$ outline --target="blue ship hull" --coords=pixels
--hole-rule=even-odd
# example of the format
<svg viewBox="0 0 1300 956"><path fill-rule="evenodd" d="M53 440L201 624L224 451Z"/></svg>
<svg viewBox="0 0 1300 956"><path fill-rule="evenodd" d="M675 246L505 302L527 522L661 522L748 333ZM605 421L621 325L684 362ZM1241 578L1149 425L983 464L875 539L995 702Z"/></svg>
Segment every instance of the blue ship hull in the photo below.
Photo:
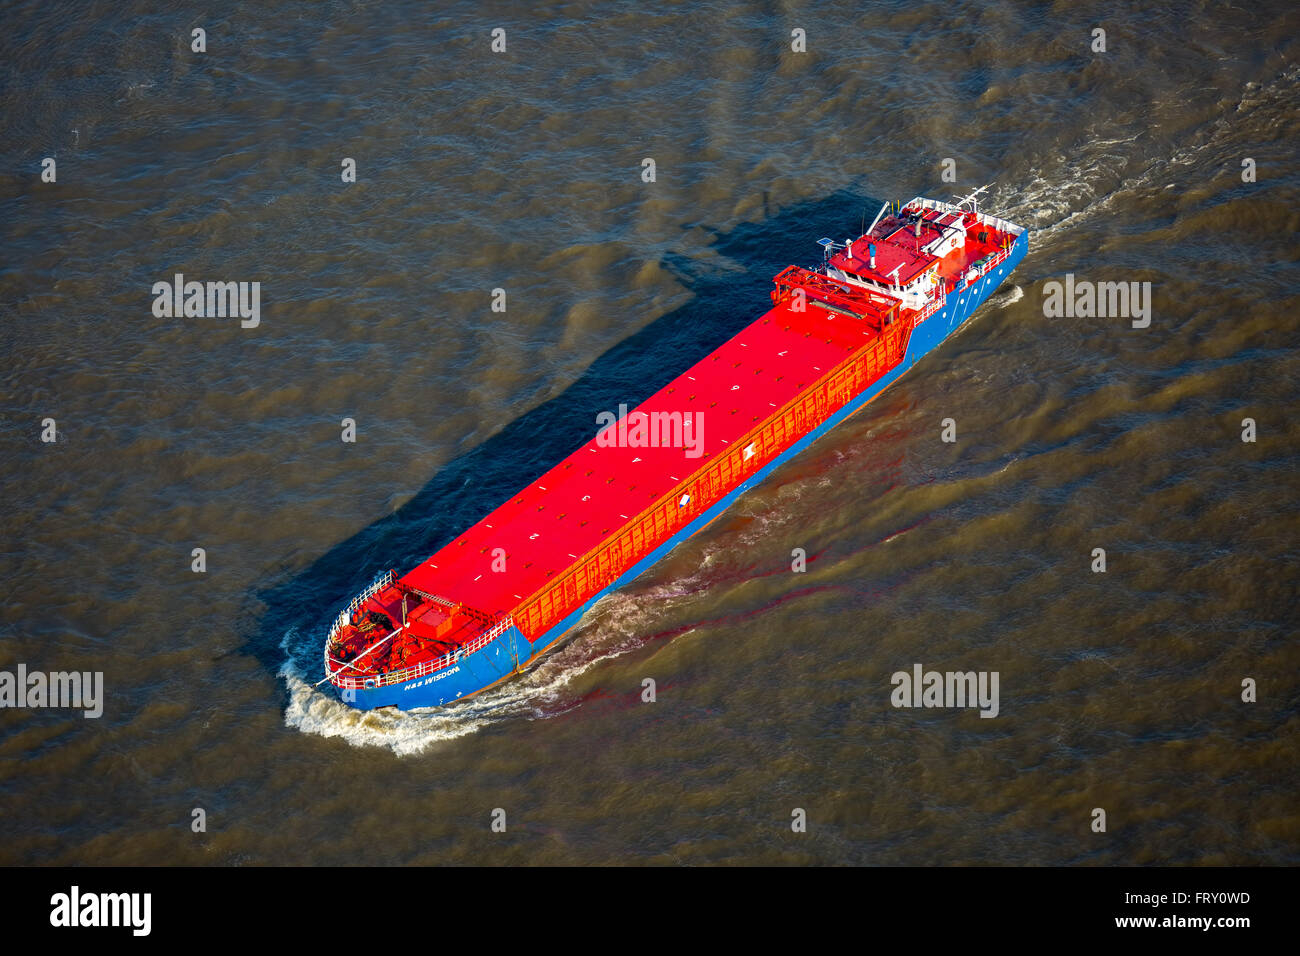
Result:
<svg viewBox="0 0 1300 956"><path fill-rule="evenodd" d="M404 710L450 704L488 688L525 669L561 640L600 598L641 576L681 543L704 528L729 508L742 493L765 480L768 475L876 397L966 322L985 299L1004 282L1028 251L1028 229L1016 239L1006 260L980 279L948 297L946 304L916 327L910 338L903 360L895 368L870 385L832 416L774 458L585 603L532 642L516 627L511 627L493 641L444 669L400 684L341 691L346 701L361 709L394 706Z"/></svg>

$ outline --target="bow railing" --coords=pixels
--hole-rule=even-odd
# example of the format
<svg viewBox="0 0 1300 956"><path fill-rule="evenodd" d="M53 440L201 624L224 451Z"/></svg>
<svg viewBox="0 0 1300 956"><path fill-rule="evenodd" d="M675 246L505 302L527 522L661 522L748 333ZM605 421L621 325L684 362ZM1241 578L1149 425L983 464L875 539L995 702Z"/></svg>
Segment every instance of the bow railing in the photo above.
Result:
<svg viewBox="0 0 1300 956"><path fill-rule="evenodd" d="M376 674L371 674L340 676L339 671L330 672L328 652L326 658L326 672L335 686L344 689L360 689L395 685L448 668L491 643L515 625L511 615L505 615L481 634L440 657L399 670Z"/></svg>

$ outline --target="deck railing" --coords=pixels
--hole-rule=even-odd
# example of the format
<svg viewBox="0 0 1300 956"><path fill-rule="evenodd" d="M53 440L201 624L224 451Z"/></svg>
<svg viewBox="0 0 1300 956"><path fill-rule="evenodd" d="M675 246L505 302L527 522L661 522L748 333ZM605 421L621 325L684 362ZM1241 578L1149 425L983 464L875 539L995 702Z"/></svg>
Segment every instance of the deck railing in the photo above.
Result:
<svg viewBox="0 0 1300 956"><path fill-rule="evenodd" d="M936 298L926 304L920 312L915 318L913 327L926 319L940 309L946 304L946 293L943 288L941 282Z"/></svg>
<svg viewBox="0 0 1300 956"><path fill-rule="evenodd" d="M946 305L947 294L941 286L937 297L926 304L921 311L917 313L913 321L914 328ZM981 267L977 269L979 275L975 281L987 275L995 268L1007 259L1011 250L1011 245L990 255ZM962 291L974 283L972 282L956 291ZM974 262L970 268L975 268Z"/></svg>
<svg viewBox="0 0 1300 956"><path fill-rule="evenodd" d="M1007 259L1010 254L1013 242L1006 247L991 255L986 263L980 272L981 277L986 275Z"/></svg>
<svg viewBox="0 0 1300 956"><path fill-rule="evenodd" d="M1015 224L983 211L973 213L977 221L1002 233L1017 237L1023 233L1024 227ZM943 213L964 214L968 211L955 204L939 200L934 200L921 197L917 197L907 203L903 207L914 206L925 209L931 209Z"/></svg>
<svg viewBox="0 0 1300 956"><path fill-rule="evenodd" d="M437 658L399 670L379 674L348 676L338 676L338 671L331 673L326 658L326 670L335 686L346 689L357 689L395 685L450 667L465 657L479 650L499 637L514 625L511 615L505 615L472 640Z"/></svg>
<svg viewBox="0 0 1300 956"><path fill-rule="evenodd" d="M394 577L394 571L390 569L379 576L374 582L353 598L349 604L339 615L330 629L329 636L332 640L342 627L350 623L352 613L374 594L378 593L393 583Z"/></svg>

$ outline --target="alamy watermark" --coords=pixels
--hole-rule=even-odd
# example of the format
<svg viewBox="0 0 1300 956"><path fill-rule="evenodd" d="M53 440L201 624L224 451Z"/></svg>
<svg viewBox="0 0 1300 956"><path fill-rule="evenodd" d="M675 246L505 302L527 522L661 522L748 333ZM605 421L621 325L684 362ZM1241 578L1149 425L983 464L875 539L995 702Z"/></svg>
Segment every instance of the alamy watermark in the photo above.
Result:
<svg viewBox="0 0 1300 956"><path fill-rule="evenodd" d="M160 318L185 317L212 318L239 317L241 328L256 328L260 323L260 282L185 281L183 273L176 273L172 282L160 281L153 284L152 293L155 297L152 308L153 315Z"/></svg>
<svg viewBox="0 0 1300 956"><path fill-rule="evenodd" d="M94 719L101 717L103 712L103 672L54 672L28 671L26 665L19 663L14 672L0 669L0 708L70 708L83 710L84 717Z"/></svg>
<svg viewBox="0 0 1300 956"><path fill-rule="evenodd" d="M64 928L89 927L131 927L134 936L148 936L151 931L151 893L83 893L77 885L72 885L69 893L55 893L51 899L50 926Z"/></svg>
<svg viewBox="0 0 1300 956"><path fill-rule="evenodd" d="M657 411L648 413L639 411L628 412L627 404L619 404L617 413L606 411L596 414L596 423L600 429L596 437L597 447L680 447L685 449L685 458L699 458L703 453L704 431L704 412Z"/></svg>
<svg viewBox="0 0 1300 956"><path fill-rule="evenodd" d="M1068 273L1063 283L1055 280L1047 281L1043 287L1043 315L1048 318L1100 318L1115 317L1132 319L1132 328L1148 328L1151 321L1151 282L1094 282L1086 280L1076 280L1074 274Z"/></svg>
<svg viewBox="0 0 1300 956"><path fill-rule="evenodd" d="M894 688L891 694L891 703L896 708L936 708L979 707L981 718L993 718L999 714L999 672L978 671L954 672L923 671L923 664L915 663L911 672L903 671L896 672L890 677Z"/></svg>

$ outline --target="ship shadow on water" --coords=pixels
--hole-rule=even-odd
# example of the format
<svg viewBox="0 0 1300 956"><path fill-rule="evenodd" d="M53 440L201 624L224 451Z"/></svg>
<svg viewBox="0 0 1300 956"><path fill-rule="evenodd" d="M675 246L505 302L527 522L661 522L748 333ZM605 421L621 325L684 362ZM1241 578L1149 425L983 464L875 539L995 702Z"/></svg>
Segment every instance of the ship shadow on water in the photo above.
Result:
<svg viewBox="0 0 1300 956"><path fill-rule="evenodd" d="M720 272L713 258L705 269L698 261L674 255L661 263L694 295L687 304L655 320L599 356L578 379L562 393L511 422L481 444L445 465L403 506L335 546L304 569L277 581L253 595L264 609L241 652L253 656L272 675L279 675L290 654L308 684L320 679L320 646L331 618L378 573L393 566L402 573L426 558L592 437L596 412L639 403L737 332L769 307L770 278L790 263L808 265L818 258L817 239L823 235L846 236L882 203L851 187L817 200L798 204L778 212L768 212L769 195L764 194L764 219L713 235L713 252L732 267ZM280 681L281 707L288 705L289 687ZM286 634L293 634L293 646L285 649Z"/></svg>

